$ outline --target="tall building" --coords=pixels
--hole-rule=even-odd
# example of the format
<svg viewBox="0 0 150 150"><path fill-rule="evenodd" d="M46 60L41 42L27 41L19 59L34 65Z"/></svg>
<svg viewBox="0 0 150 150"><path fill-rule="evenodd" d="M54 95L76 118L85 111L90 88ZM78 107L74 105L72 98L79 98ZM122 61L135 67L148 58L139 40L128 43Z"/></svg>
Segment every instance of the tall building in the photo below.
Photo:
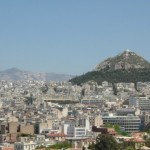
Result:
<svg viewBox="0 0 150 150"><path fill-rule="evenodd" d="M18 122L9 122L8 126L9 132L10 134L17 133L18 126Z"/></svg>

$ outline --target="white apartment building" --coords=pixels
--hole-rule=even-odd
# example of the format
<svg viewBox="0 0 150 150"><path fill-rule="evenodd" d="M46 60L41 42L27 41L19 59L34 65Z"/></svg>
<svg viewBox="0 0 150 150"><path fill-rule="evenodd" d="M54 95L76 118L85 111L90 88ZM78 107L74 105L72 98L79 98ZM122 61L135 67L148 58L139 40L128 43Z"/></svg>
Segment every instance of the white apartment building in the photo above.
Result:
<svg viewBox="0 0 150 150"><path fill-rule="evenodd" d="M64 124L63 126L64 130L63 130L65 135L67 135L67 137L86 137L87 132L86 127L77 127L73 124Z"/></svg>
<svg viewBox="0 0 150 150"><path fill-rule="evenodd" d="M86 137L86 128L84 127L74 127L74 137Z"/></svg>
<svg viewBox="0 0 150 150"><path fill-rule="evenodd" d="M90 131L91 129L90 125L90 121L89 117L83 116L79 117L76 119L76 126L78 127L82 126L80 127L85 127L87 131Z"/></svg>
<svg viewBox="0 0 150 150"><path fill-rule="evenodd" d="M35 150L37 146L37 144L33 142L28 143L22 142L15 142L14 145L14 150Z"/></svg>

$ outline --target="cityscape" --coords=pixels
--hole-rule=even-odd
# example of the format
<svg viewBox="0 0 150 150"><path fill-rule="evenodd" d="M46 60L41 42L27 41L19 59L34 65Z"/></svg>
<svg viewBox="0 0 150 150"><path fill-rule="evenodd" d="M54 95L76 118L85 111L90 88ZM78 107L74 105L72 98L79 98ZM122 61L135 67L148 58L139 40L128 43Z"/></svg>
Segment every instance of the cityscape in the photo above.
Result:
<svg viewBox="0 0 150 150"><path fill-rule="evenodd" d="M0 1L0 66L0 150L150 150L150 53L149 48L150 30L150 1L141 2L140 0L134 1L118 1L108 2L96 0L94 1L85 0L81 1L57 0L53 1L45 0L30 0L23 1L17 0Z"/></svg>
<svg viewBox="0 0 150 150"><path fill-rule="evenodd" d="M27 80L0 80L0 98L1 102L0 105L1 109L0 114L0 130L1 128L0 141L3 149L8 148L17 150L44 149L49 147L53 148L52 146L57 144L66 142L70 144L70 148L81 149L90 149L90 146L96 142L97 135L109 135L114 137L118 144L120 144L122 148L126 148L122 143L127 143L134 142L134 149L141 149L146 147L146 139L149 139L150 126L150 82L137 82L135 88L135 83L130 82L126 83L125 82L115 83L117 93L114 92L113 84L107 81L104 81L100 84L92 80L89 81L80 85L74 84L69 81L54 81L30 80L30 78ZM127 50L123 52L123 57L127 59L132 52ZM117 59L117 56L113 57ZM118 66L117 61L116 64Z"/></svg>

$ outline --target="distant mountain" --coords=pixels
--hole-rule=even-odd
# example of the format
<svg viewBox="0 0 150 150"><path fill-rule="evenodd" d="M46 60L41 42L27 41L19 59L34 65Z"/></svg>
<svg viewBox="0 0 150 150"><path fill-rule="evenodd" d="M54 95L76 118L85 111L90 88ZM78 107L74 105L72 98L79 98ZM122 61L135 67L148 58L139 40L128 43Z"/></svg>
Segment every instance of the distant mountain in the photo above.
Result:
<svg viewBox="0 0 150 150"><path fill-rule="evenodd" d="M104 69L111 70L126 69L124 70L133 69L146 68L150 68L150 63L142 57L137 54L136 53L129 50L127 50L122 53L114 57L110 58L107 59L97 65L95 69L97 71Z"/></svg>
<svg viewBox="0 0 150 150"><path fill-rule="evenodd" d="M77 84L79 85L81 84L89 81L92 80L100 84L104 81L107 81L112 83L125 82L133 82L135 83L139 81L146 82L150 82L150 63L142 57L138 55L134 52L127 50L125 51L123 51L123 53L117 55L117 56L110 58L109 58L98 64L94 70L87 73L83 75L75 77L69 81L73 83L73 84Z"/></svg>
<svg viewBox="0 0 150 150"><path fill-rule="evenodd" d="M29 71L24 71L17 68L11 68L3 71L0 71L0 80L36 80L49 81L49 80L56 81L67 81L75 76L62 74L50 73L37 73Z"/></svg>

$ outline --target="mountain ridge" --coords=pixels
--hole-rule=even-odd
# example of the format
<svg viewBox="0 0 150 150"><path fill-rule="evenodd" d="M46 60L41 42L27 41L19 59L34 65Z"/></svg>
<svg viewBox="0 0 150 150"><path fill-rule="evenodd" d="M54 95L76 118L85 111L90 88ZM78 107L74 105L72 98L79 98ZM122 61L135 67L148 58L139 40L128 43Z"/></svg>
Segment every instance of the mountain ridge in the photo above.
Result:
<svg viewBox="0 0 150 150"><path fill-rule="evenodd" d="M71 75L61 74L54 73L38 72L27 71L19 69L15 67L12 68L11 68L4 70L0 71L0 80L13 80L11 81L16 80L38 80L47 81L51 80L56 81L67 81L73 77L75 76Z"/></svg>

